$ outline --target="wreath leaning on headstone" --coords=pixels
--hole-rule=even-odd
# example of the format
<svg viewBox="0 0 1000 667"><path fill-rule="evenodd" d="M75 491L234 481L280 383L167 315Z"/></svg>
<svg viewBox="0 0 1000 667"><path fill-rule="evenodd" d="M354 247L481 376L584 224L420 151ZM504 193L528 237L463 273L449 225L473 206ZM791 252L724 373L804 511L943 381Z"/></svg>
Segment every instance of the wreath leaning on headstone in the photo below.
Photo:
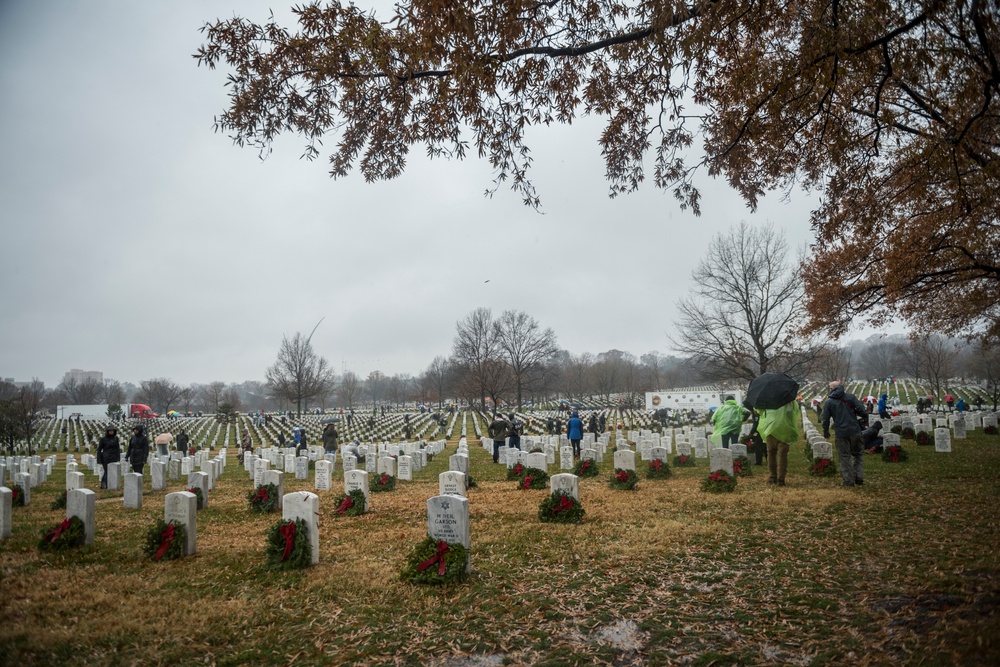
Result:
<svg viewBox="0 0 1000 667"><path fill-rule="evenodd" d="M913 427L907 426L902 429L901 436L902 439L913 440L915 437L915 431Z"/></svg>
<svg viewBox="0 0 1000 667"><path fill-rule="evenodd" d="M731 492L735 490L737 483L737 477L728 475L725 471L717 470L707 476L703 481L701 487L703 491L714 493L722 493Z"/></svg>
<svg viewBox="0 0 1000 667"><path fill-rule="evenodd" d="M144 552L146 556L155 561L170 560L183 558L186 541L186 528L184 524L172 522L168 523L159 518L156 523L147 530Z"/></svg>
<svg viewBox="0 0 1000 667"><path fill-rule="evenodd" d="M836 471L831 459L825 458L818 459L815 459L810 469L810 474L814 476L827 476L834 475Z"/></svg>
<svg viewBox="0 0 1000 667"><path fill-rule="evenodd" d="M54 499L51 505L51 510L58 510L66 508L67 500L67 493L68 492L64 491Z"/></svg>
<svg viewBox="0 0 1000 667"><path fill-rule="evenodd" d="M507 473L507 480L519 480L524 474L525 467L522 463L517 463L512 467L508 468Z"/></svg>
<svg viewBox="0 0 1000 667"><path fill-rule="evenodd" d="M997 435L1000 430L998 430L998 427L992 425L984 427L984 434L989 435Z"/></svg>
<svg viewBox="0 0 1000 667"><path fill-rule="evenodd" d="M362 490L356 489L347 494L340 495L335 499L334 504L336 506L335 513L338 516L359 516L365 513L367 509L366 504L366 496Z"/></svg>
<svg viewBox="0 0 1000 667"><path fill-rule="evenodd" d="M24 506L25 502L25 496L23 490L19 487L15 485L11 487L12 499L12 506Z"/></svg>
<svg viewBox="0 0 1000 667"><path fill-rule="evenodd" d="M694 467L695 465L694 457L690 455L680 454L682 455L675 456L673 460L673 465L679 467Z"/></svg>
<svg viewBox="0 0 1000 667"><path fill-rule="evenodd" d="M399 576L402 581L415 584L434 584L461 583L466 577L466 567L470 553L462 544L439 541L429 535L416 545L407 557L407 563Z"/></svg>
<svg viewBox="0 0 1000 667"><path fill-rule="evenodd" d="M926 431L922 431L915 434L915 441L917 445L924 446L928 446L933 444L933 440L932 435Z"/></svg>
<svg viewBox="0 0 1000 667"><path fill-rule="evenodd" d="M196 507L197 510L200 510L204 508L204 495L200 487L195 486L187 489L187 491L194 494L197 498Z"/></svg>
<svg viewBox="0 0 1000 667"><path fill-rule="evenodd" d="M619 490L636 490L638 479L637 473L633 470L615 469L614 473L609 480L609 488Z"/></svg>
<svg viewBox="0 0 1000 667"><path fill-rule="evenodd" d="M585 511L580 502L570 494L563 491L556 491L545 498L539 506L539 520L545 522L578 524L582 521Z"/></svg>
<svg viewBox="0 0 1000 667"><path fill-rule="evenodd" d="M581 478L588 477L594 477L598 476L599 472L598 466L593 459L581 459L576 465L573 471L574 474Z"/></svg>
<svg viewBox="0 0 1000 667"><path fill-rule="evenodd" d="M896 445L883 448L882 459L884 462L895 463L900 463L908 461L908 452L900 446L894 446Z"/></svg>
<svg viewBox="0 0 1000 667"><path fill-rule="evenodd" d="M268 513L278 510L279 495L277 486L273 484L266 484L258 487L249 493L247 498L251 511L262 513Z"/></svg>
<svg viewBox="0 0 1000 667"><path fill-rule="evenodd" d="M659 459L653 459L648 462L646 474L647 479L664 479L670 477L672 474L672 470L665 460Z"/></svg>
<svg viewBox="0 0 1000 667"><path fill-rule="evenodd" d="M748 456L736 456L733 461L734 472L737 477L752 476L752 468Z"/></svg>
<svg viewBox="0 0 1000 667"><path fill-rule="evenodd" d="M307 567L312 564L312 555L307 526L303 518L293 520L282 520L272 525L267 534L266 556L268 566L273 569L282 570L296 569Z"/></svg>
<svg viewBox="0 0 1000 667"><path fill-rule="evenodd" d="M518 486L519 490L538 489L544 489L548 487L549 476L544 470L528 467L524 470Z"/></svg>
<svg viewBox="0 0 1000 667"><path fill-rule="evenodd" d="M383 473L380 475L375 476L371 479L369 487L371 492L383 492L394 491L396 487L396 477L388 474L389 473Z"/></svg>
<svg viewBox="0 0 1000 667"><path fill-rule="evenodd" d="M477 488L478 484L470 474L466 473L466 490Z"/></svg>
<svg viewBox="0 0 1000 667"><path fill-rule="evenodd" d="M85 540L85 527L83 521L75 516L71 516L50 529L43 529L41 539L38 545L39 549L43 551L60 550L82 546Z"/></svg>

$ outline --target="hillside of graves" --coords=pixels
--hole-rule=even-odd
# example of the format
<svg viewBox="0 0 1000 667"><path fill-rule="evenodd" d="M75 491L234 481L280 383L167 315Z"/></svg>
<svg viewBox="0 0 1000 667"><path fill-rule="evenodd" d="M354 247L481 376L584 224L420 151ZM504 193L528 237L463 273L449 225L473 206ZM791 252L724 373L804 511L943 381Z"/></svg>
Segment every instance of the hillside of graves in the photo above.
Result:
<svg viewBox="0 0 1000 667"><path fill-rule="evenodd" d="M471 411L433 415L317 416L222 423L210 418L148 421L150 436L186 431L193 451L154 456L138 481L122 464L103 490L90 442L101 435L102 424L46 423L33 457L24 452L2 459L5 511L0 513L0 601L0 665L108 664L330 664L475 665L1000 664L1000 441L993 412L912 414L905 409L894 425L932 436L927 446L897 435L905 462L866 454L864 487L841 488L839 475L810 474L830 444L816 431L814 410L802 409L802 438L791 447L787 487L767 485L767 466L750 465L731 493L707 493L702 486L718 464L703 422L663 429L644 411L609 412L607 433L584 438L582 457L598 468L596 476L568 475L579 467L563 437L546 434L550 411L519 414L526 427L520 450L501 449L501 463L493 463L487 415ZM435 586L400 579L413 549L428 535L439 498L466 509L469 572L462 581ZM284 571L267 564L268 533L294 506L316 538L314 564ZM552 480L568 480L585 514L577 524L542 522L539 513L552 488L528 488L511 474L518 464L545 470ZM146 554L150 529L184 503L194 543L190 555L158 562ZM67 550L39 549L40 541L81 506L90 543ZM279 483L286 505L272 514L251 511L249 499L267 481ZM366 512L353 516L338 511L347 490L365 491ZM342 442L335 455L323 452L321 434L328 419L336 419ZM614 473L631 465L639 482L633 490L612 489ZM293 425L304 428L308 450L278 448L279 435L290 445ZM9 506L11 489L25 489L29 504ZM656 460L671 468L669 476L648 476ZM246 435L252 448L240 464L238 444ZM393 490L376 491L376 479L394 478ZM731 467L738 451L718 458ZM345 435L363 444L350 450ZM196 508L196 486L206 505Z"/></svg>

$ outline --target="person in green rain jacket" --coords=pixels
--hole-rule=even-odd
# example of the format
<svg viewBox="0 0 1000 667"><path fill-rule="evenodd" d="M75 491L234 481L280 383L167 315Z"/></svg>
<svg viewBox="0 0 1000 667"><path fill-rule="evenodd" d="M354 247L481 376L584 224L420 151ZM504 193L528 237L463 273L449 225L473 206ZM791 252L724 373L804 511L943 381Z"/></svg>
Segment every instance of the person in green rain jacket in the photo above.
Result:
<svg viewBox="0 0 1000 667"><path fill-rule="evenodd" d="M760 417L758 428L759 433L765 440L767 447L769 474L768 484L776 484L784 487L787 468L787 460L790 444L798 440L798 433L795 422L797 404L794 400L778 408L759 411Z"/></svg>
<svg viewBox="0 0 1000 667"><path fill-rule="evenodd" d="M734 396L730 395L725 397L725 402L712 416L714 431L721 434L721 447L728 449L730 444L738 442L742 423L751 413L736 402Z"/></svg>

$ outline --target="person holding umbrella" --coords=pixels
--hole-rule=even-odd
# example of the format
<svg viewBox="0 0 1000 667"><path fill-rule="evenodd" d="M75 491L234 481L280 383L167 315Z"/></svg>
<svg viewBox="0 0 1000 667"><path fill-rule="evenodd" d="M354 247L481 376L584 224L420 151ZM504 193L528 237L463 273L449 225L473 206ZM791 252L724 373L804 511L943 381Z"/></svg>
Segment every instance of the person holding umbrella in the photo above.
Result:
<svg viewBox="0 0 1000 667"><path fill-rule="evenodd" d="M786 374L777 372L770 372L762 375L752 381L748 389L746 403L758 410L759 418L757 430L766 443L769 472L768 484L784 486L787 470L787 461L790 444L798 440L798 432L795 421L797 409L798 384Z"/></svg>

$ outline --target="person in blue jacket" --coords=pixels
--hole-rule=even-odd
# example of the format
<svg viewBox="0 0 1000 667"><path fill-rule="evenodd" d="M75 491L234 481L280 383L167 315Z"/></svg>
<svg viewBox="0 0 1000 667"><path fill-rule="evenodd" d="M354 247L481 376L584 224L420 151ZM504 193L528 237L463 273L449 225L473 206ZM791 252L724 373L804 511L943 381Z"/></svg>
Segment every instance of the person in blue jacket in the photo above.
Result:
<svg viewBox="0 0 1000 667"><path fill-rule="evenodd" d="M571 417L567 423L567 434L572 446L574 456L579 458L581 451L580 446L583 435L583 423L579 416L578 411L573 411Z"/></svg>
<svg viewBox="0 0 1000 667"><path fill-rule="evenodd" d="M884 419L888 419L889 415L887 411L887 393L882 393L878 401L878 409L879 417Z"/></svg>

